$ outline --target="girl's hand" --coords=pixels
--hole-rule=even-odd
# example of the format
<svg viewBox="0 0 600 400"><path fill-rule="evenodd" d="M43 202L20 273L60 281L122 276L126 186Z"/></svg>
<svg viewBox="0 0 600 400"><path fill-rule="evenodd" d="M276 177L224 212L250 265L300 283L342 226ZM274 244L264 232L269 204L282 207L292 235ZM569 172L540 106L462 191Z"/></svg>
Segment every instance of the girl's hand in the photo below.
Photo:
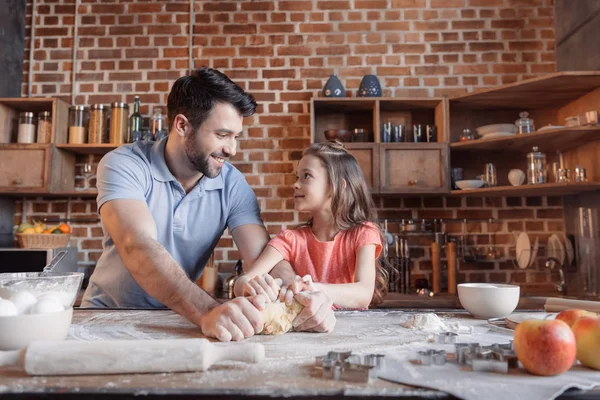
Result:
<svg viewBox="0 0 600 400"><path fill-rule="evenodd" d="M254 296L262 294L271 302L276 300L280 292L280 287L282 283L282 279L274 279L270 274L266 274L262 275L258 275L242 284L242 296Z"/></svg>
<svg viewBox="0 0 600 400"><path fill-rule="evenodd" d="M306 291L311 292L317 291L316 286L312 279L311 275L306 275L303 277L296 275L294 282L287 286L280 289L279 296L279 300L291 306L292 305L295 294Z"/></svg>

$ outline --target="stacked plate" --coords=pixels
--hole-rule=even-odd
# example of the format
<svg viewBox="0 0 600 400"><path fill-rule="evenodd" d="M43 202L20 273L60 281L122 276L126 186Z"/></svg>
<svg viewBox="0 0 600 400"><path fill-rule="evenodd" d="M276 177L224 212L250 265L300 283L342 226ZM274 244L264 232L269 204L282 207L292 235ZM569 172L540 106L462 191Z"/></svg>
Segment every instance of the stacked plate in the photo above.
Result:
<svg viewBox="0 0 600 400"><path fill-rule="evenodd" d="M483 138L481 139L488 139L502 137L512 136L516 134L517 130L516 126L513 124L493 124L476 128L477 134Z"/></svg>

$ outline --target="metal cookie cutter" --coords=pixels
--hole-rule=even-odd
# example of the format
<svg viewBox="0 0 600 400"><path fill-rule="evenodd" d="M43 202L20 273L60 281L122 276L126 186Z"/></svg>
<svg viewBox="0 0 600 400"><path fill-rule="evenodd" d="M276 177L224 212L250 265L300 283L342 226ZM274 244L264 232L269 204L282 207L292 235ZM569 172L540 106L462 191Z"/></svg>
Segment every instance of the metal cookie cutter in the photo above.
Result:
<svg viewBox="0 0 600 400"><path fill-rule="evenodd" d="M461 365L470 365L473 371L507 373L509 368L514 368L518 367L518 360L514 352L512 341L506 344L494 344L490 346L482 346L477 343L455 343L457 362Z"/></svg>
<svg viewBox="0 0 600 400"><path fill-rule="evenodd" d="M446 363L446 353L443 349L439 351L430 349L431 350L421 351L418 352L421 365L431 365L432 363L436 365L442 365Z"/></svg>
<svg viewBox="0 0 600 400"><path fill-rule="evenodd" d="M441 344L453 344L455 343L458 336L458 334L453 332L442 332L437 334L436 339L436 343Z"/></svg>
<svg viewBox="0 0 600 400"><path fill-rule="evenodd" d="M323 368L323 378L328 379L339 380L362 383L367 383L377 378L377 374L379 370L384 364L384 355L378 354L354 355L350 351L340 352L331 351L325 356L316 357L315 365Z"/></svg>

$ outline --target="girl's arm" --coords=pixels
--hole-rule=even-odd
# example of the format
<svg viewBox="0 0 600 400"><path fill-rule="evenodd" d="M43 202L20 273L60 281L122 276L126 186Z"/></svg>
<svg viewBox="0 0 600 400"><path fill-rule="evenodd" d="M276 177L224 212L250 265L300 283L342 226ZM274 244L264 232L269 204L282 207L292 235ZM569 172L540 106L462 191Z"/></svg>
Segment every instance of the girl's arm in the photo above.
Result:
<svg viewBox="0 0 600 400"><path fill-rule="evenodd" d="M274 293L274 297L267 292L269 287L273 287L276 283L274 279L268 275L263 277L263 275L268 274L279 262L283 260L281 253L271 246L267 245L261 254L242 276L237 279L234 286L234 293L236 297L241 296L261 294L265 294L272 300L277 298L278 293Z"/></svg>
<svg viewBox="0 0 600 400"><path fill-rule="evenodd" d="M367 308L372 300L375 285L376 273L376 244L369 244L359 248L357 252L355 278L353 283L339 284L314 283L315 288L320 291L324 291L327 295L333 299L334 305L349 308Z"/></svg>

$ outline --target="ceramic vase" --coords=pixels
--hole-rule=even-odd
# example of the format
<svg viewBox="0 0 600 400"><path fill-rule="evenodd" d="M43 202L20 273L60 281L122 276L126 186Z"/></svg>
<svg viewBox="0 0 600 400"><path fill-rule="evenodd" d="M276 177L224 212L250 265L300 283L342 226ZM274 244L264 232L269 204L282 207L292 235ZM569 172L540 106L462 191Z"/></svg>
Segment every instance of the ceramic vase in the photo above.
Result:
<svg viewBox="0 0 600 400"><path fill-rule="evenodd" d="M336 75L332 75L325 84L323 88L323 93L324 97L345 97L345 90L341 82Z"/></svg>
<svg viewBox="0 0 600 400"><path fill-rule="evenodd" d="M525 180L525 174L522 170L518 169L513 169L509 171L508 178L511 185L515 186L519 186L523 184Z"/></svg>
<svg viewBox="0 0 600 400"><path fill-rule="evenodd" d="M380 83L378 79L375 75L365 75L362 79L358 91L358 97L382 97L382 89Z"/></svg>

